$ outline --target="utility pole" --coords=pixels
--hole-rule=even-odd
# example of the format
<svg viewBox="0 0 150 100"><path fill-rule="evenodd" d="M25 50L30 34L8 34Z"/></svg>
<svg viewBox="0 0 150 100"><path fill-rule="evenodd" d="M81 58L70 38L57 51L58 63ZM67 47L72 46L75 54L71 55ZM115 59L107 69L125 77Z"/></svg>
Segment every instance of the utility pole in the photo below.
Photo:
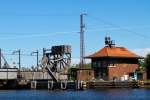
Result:
<svg viewBox="0 0 150 100"><path fill-rule="evenodd" d="M2 68L2 64L1 61L2 63L1 58L2 58L1 55L2 57L1 53L2 55L1 51L2 52L0 47L0 68Z"/></svg>
<svg viewBox="0 0 150 100"><path fill-rule="evenodd" d="M38 62L39 60L38 56L39 58L39 51L38 50L36 51L31 53L31 55L36 54L37 58L37 68L39 66Z"/></svg>
<svg viewBox="0 0 150 100"><path fill-rule="evenodd" d="M85 55L85 51L84 38L84 31L85 25L83 21L83 17L88 14L82 13L84 14L80 14L80 68L83 68L84 66L85 60L84 59Z"/></svg>
<svg viewBox="0 0 150 100"><path fill-rule="evenodd" d="M20 49L18 50L13 52L13 54L16 54L17 53L19 57L19 63L18 61L19 67L18 77L21 78L21 72L20 74L21 68L21 50Z"/></svg>
<svg viewBox="0 0 150 100"><path fill-rule="evenodd" d="M47 49L43 48L43 58L45 56L46 50Z"/></svg>

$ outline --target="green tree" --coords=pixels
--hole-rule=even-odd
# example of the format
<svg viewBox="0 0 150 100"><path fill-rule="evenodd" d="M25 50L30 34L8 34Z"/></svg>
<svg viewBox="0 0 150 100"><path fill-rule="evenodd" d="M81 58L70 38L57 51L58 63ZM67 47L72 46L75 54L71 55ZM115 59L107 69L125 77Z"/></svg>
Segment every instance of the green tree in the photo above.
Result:
<svg viewBox="0 0 150 100"><path fill-rule="evenodd" d="M144 66L146 67L147 71L147 78L150 79L150 53L148 54L147 55L145 59L145 65Z"/></svg>
<svg viewBox="0 0 150 100"><path fill-rule="evenodd" d="M139 64L140 68L145 69L146 69L145 60L146 59L141 59L143 60L139 60Z"/></svg>

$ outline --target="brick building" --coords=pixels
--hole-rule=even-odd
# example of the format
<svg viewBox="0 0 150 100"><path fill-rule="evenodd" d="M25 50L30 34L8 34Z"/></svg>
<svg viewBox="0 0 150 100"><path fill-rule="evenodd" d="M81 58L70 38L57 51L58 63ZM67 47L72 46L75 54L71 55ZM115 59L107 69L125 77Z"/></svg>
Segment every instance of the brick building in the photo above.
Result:
<svg viewBox="0 0 150 100"><path fill-rule="evenodd" d="M143 59L143 57L141 57L128 50L127 48L123 47L116 47L110 39L110 37L106 38L105 37L105 42L106 46L105 47L101 49L97 52L87 57L88 58L90 58L92 62L91 65L94 70L95 76L95 78L99 79L110 80L115 80L113 79L122 80L128 80L130 78L141 79L145 78L145 73L137 72L138 68L139 70L139 65L138 63L139 59Z"/></svg>
<svg viewBox="0 0 150 100"><path fill-rule="evenodd" d="M70 72L72 78L75 80L80 80L89 81L94 79L94 70L93 69L89 69L81 68L83 69L79 68L71 68L71 72L70 70L71 74Z"/></svg>

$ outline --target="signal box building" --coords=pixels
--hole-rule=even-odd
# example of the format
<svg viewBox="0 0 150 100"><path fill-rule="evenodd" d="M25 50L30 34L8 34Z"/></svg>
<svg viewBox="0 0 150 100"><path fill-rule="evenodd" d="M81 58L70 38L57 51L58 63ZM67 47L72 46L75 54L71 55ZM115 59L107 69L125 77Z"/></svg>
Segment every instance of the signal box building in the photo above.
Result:
<svg viewBox="0 0 150 100"><path fill-rule="evenodd" d="M105 40L105 44L106 46L95 53L87 57L88 58L90 58L92 62L91 65L94 70L95 76L96 79L111 80L117 79L118 80L128 80L129 78L142 79L145 77L145 73L137 72L137 71L139 68L138 60L141 59L143 59L143 57L141 57L128 50L127 48L123 47L116 47L114 43L110 39L110 37L106 37Z"/></svg>

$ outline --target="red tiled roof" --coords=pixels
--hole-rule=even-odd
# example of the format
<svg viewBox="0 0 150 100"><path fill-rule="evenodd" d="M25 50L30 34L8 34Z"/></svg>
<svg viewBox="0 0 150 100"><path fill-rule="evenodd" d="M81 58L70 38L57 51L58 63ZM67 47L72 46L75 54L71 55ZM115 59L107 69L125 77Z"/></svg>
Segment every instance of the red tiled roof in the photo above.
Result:
<svg viewBox="0 0 150 100"><path fill-rule="evenodd" d="M85 58L97 58L108 57L112 57L127 58L143 58L135 54L127 49L123 47L112 47L106 46L97 52Z"/></svg>

